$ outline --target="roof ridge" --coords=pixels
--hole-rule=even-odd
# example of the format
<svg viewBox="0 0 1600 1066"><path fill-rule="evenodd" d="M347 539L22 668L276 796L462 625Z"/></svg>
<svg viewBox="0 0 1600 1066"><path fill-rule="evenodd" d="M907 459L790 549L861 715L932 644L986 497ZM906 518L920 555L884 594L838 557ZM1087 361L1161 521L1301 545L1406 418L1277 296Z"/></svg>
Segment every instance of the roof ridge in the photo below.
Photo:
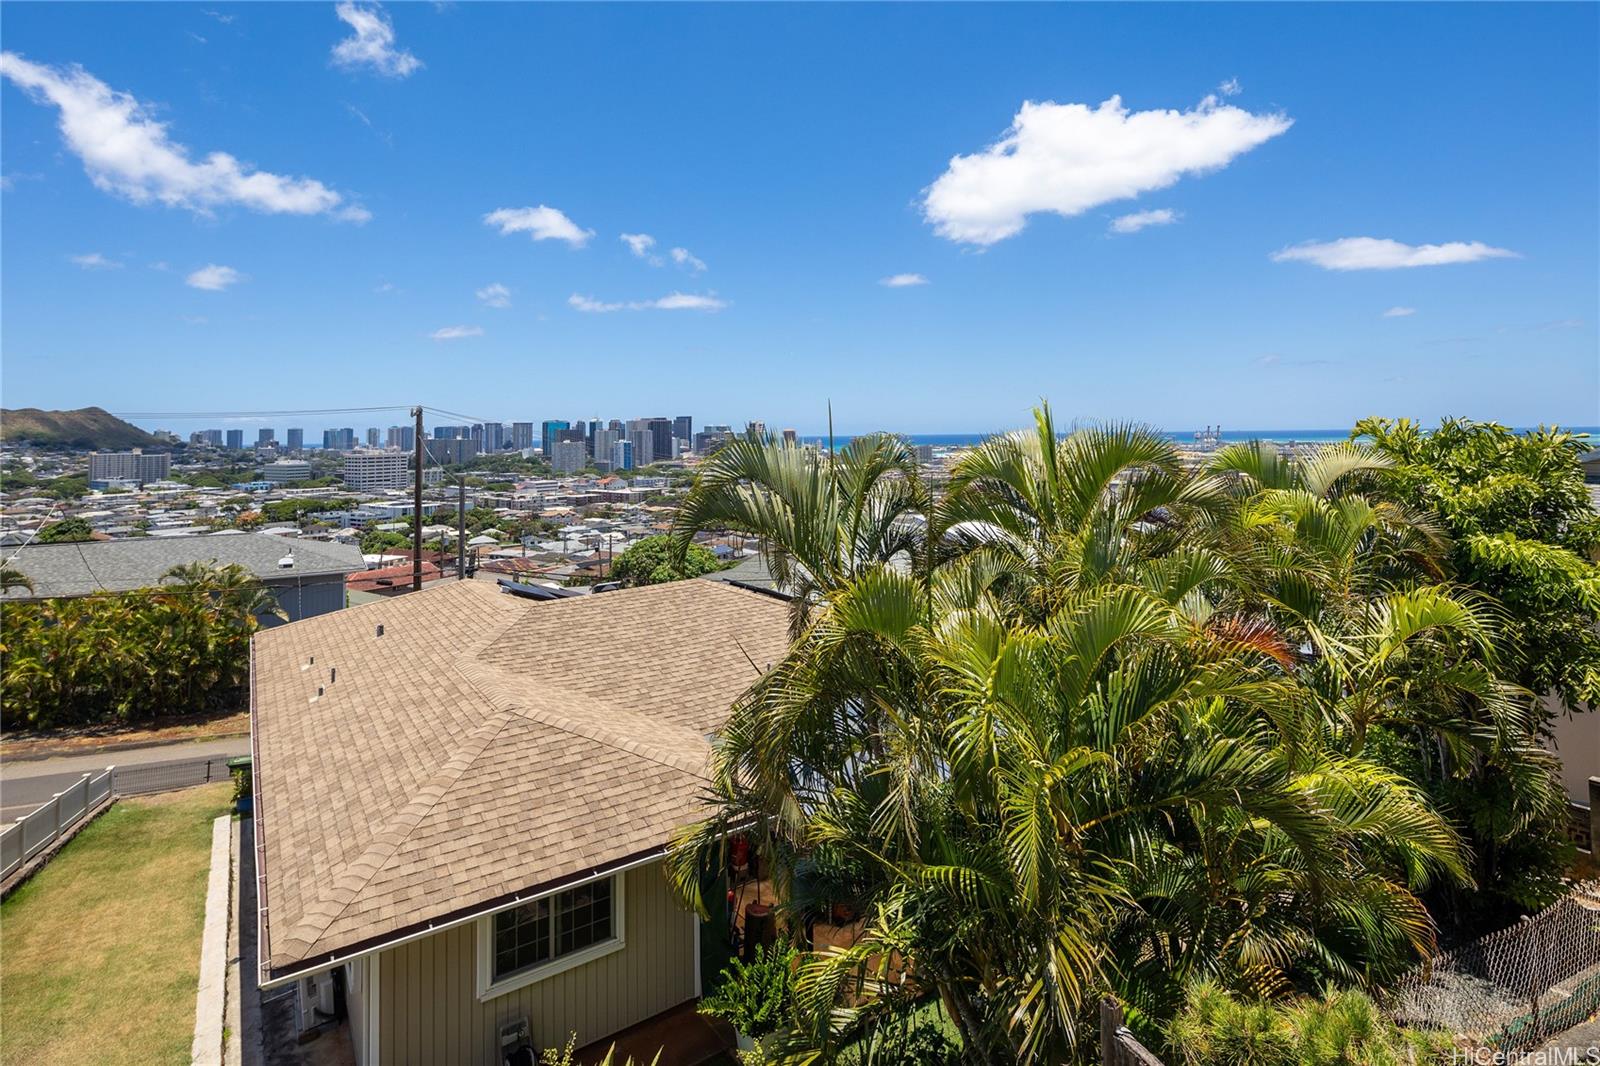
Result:
<svg viewBox="0 0 1600 1066"><path fill-rule="evenodd" d="M510 714L644 758L659 765L705 777L706 761L677 754L638 739L631 739L625 732L578 720L523 701L511 694L512 687L500 670L473 657L455 664L457 672L499 712ZM618 710L607 702L585 694L576 695L615 714ZM675 728L669 723L647 718L652 724L666 728ZM698 736L689 730L684 730L685 736Z"/></svg>
<svg viewBox="0 0 1600 1066"><path fill-rule="evenodd" d="M361 854L349 862L312 904L303 909L302 918L285 939L305 943L302 958L358 897L360 893L383 869L416 828L511 721L510 714L500 711L470 731L462 742L419 787L412 799L386 822Z"/></svg>

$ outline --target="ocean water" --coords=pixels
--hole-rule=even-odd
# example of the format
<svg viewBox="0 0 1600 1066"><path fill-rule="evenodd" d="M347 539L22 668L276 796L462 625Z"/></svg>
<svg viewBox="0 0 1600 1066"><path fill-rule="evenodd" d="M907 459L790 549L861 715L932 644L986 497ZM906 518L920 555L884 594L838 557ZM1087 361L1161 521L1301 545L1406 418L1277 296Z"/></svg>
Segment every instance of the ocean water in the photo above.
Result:
<svg viewBox="0 0 1600 1066"><path fill-rule="evenodd" d="M1335 429L1224 429L1219 436L1223 442L1262 440L1276 442L1319 443L1342 442L1349 438L1350 428ZM1003 431L991 433L906 434L907 439L917 445L928 445L939 448L958 448L974 446L988 437ZM1565 430L1575 433L1588 433L1600 447L1600 426L1563 426ZM1198 430L1168 431L1168 435L1180 445L1192 443ZM826 446L828 442L827 436L803 436L799 439L804 443ZM852 439L852 435L840 434L834 437L835 446L842 447ZM1529 427L1517 427L1519 431L1525 432ZM1064 432L1071 427L1063 427Z"/></svg>

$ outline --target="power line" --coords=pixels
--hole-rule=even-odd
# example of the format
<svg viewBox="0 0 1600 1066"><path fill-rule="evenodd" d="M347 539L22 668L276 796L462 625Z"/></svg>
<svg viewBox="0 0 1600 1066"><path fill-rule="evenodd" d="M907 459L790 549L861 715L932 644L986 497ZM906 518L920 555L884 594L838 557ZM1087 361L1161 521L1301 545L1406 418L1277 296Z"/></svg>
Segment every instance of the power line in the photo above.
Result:
<svg viewBox="0 0 1600 1066"><path fill-rule="evenodd" d="M410 409L408 405L386 405L382 406L349 407L321 409L239 411L137 412L111 412L117 417L125 419L142 418L164 418L193 420L212 418L244 418L381 412Z"/></svg>

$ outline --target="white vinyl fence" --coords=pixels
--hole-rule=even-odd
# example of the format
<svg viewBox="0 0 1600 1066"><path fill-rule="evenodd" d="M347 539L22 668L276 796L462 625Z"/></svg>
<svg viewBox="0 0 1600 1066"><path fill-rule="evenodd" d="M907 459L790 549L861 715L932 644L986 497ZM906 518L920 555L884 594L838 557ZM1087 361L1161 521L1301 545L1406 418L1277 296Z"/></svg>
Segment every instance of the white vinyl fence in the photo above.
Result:
<svg viewBox="0 0 1600 1066"><path fill-rule="evenodd" d="M0 877L7 876L54 842L70 827L113 792L114 767L108 767L98 775L86 774L34 810L0 831Z"/></svg>
<svg viewBox="0 0 1600 1066"><path fill-rule="evenodd" d="M0 879L7 877L59 838L88 812L110 797L159 792L229 779L228 758L219 757L123 767L109 766L98 774L88 774L29 813L0 829Z"/></svg>

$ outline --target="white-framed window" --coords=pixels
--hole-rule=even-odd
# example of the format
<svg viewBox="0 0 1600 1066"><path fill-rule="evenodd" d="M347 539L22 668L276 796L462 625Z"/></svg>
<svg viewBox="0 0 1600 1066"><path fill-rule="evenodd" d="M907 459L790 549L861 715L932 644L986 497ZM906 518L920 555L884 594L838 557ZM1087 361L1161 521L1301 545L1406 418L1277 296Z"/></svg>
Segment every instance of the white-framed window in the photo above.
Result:
<svg viewBox="0 0 1600 1066"><path fill-rule="evenodd" d="M480 1000L494 997L621 949L624 945L623 875L613 875L523 902L478 920L478 983Z"/></svg>

